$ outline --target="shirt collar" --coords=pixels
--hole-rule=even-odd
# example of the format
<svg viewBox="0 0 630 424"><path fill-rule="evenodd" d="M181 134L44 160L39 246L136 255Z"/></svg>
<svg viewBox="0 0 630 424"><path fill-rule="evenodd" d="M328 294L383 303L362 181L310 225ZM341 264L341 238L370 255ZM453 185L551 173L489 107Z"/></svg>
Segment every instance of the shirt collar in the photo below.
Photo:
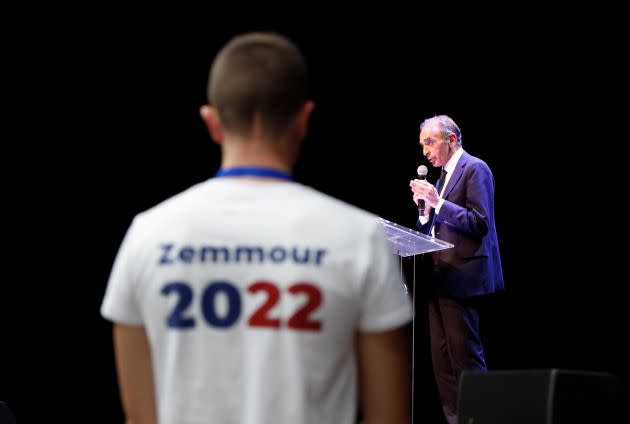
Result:
<svg viewBox="0 0 630 424"><path fill-rule="evenodd" d="M443 168L447 173L452 174L452 173L456 167L457 164L464 151L463 147L460 146L451 157L447 162Z"/></svg>

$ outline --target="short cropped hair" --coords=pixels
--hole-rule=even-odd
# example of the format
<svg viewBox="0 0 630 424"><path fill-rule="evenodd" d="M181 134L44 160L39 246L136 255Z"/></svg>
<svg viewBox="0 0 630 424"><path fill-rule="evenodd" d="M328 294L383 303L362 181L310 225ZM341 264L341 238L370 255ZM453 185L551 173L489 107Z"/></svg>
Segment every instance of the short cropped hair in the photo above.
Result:
<svg viewBox="0 0 630 424"><path fill-rule="evenodd" d="M304 57L296 45L286 37L273 33L248 33L233 38L218 54L211 66L208 85L208 101L217 109L219 117L225 130L241 136L249 134L256 114L261 118L263 134L273 137L280 135L286 130L291 119L307 99L307 75Z"/></svg>

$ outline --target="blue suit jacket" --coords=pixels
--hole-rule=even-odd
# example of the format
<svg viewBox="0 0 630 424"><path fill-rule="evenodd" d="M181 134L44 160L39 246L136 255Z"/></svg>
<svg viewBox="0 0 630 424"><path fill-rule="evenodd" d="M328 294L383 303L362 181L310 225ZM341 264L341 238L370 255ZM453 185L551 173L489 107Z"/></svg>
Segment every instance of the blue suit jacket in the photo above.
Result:
<svg viewBox="0 0 630 424"><path fill-rule="evenodd" d="M424 225L418 224L418 230L428 235L432 225L435 221L435 237L454 244L454 247L433 253L433 268L432 279L440 295L459 297L476 296L495 292L504 288L500 256L495 225L494 206L494 180L491 170L484 161L467 153L463 152L442 196L445 200L438 215L432 209L429 221Z"/></svg>

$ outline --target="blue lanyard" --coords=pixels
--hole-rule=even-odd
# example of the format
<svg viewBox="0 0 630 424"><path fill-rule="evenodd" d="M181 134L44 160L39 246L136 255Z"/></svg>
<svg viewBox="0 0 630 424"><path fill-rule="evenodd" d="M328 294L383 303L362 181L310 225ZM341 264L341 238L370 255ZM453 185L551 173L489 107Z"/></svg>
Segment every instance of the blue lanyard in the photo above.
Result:
<svg viewBox="0 0 630 424"><path fill-rule="evenodd" d="M258 167L254 166L242 167L241 166L224 169L219 169L214 177L246 176L254 176L272 178L293 181L292 176L286 172L271 168L265 167Z"/></svg>

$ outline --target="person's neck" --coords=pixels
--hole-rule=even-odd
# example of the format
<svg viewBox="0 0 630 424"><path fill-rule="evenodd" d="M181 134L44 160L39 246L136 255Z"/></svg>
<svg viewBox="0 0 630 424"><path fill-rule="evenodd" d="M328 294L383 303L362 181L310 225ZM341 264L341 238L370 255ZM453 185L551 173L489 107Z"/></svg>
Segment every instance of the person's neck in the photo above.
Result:
<svg viewBox="0 0 630 424"><path fill-rule="evenodd" d="M456 145L451 151L443 167L444 168L451 160L457 153L461 147L460 145Z"/></svg>
<svg viewBox="0 0 630 424"><path fill-rule="evenodd" d="M235 141L223 144L223 151L221 163L221 168L226 169L237 167L264 167L291 173L294 163L289 154L278 146L262 141Z"/></svg>

